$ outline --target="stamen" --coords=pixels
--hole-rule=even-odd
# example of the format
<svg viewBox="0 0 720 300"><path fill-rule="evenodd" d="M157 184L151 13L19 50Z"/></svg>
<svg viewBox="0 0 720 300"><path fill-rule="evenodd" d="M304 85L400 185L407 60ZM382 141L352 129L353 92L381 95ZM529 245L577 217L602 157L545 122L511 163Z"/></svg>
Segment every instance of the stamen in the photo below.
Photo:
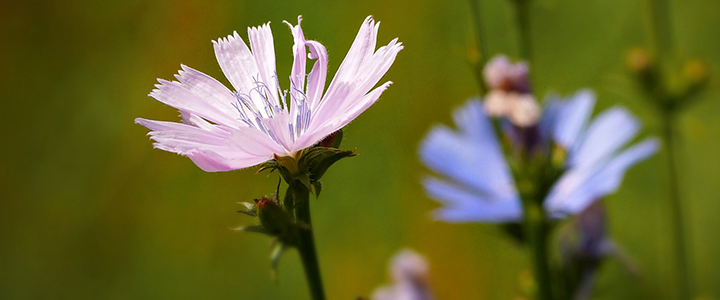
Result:
<svg viewBox="0 0 720 300"><path fill-rule="evenodd" d="M290 76L290 89L284 90L280 89L277 73L271 78L276 82L278 89L278 101L274 103L271 91L267 84L259 80L259 75L252 78L254 86L246 93L242 93L237 91L233 93L236 101L230 104L238 111L240 117L237 119L250 127L257 129L273 139L276 143L280 143L275 134L261 120L268 118L273 118L280 113L285 113L290 114L287 130L293 143L308 128L312 114L309 105L309 101L302 87L299 87L294 80ZM255 98L254 102L253 97L260 97L260 99ZM305 74L306 80L309 75ZM262 107L258 107L260 103Z"/></svg>
<svg viewBox="0 0 720 300"><path fill-rule="evenodd" d="M261 81L259 81L257 77L253 77L255 87L250 90L250 93L255 92L263 101L265 105L264 106L265 111L268 117L273 117L277 111L272 108L277 107L269 101L270 95L270 91L266 84Z"/></svg>

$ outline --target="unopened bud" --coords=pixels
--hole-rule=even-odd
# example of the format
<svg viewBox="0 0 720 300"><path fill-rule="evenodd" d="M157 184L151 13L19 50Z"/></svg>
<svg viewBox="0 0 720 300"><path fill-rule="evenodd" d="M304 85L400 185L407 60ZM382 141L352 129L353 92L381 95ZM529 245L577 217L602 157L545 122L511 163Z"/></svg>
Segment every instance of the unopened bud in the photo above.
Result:
<svg viewBox="0 0 720 300"><path fill-rule="evenodd" d="M483 71L483 75L488 87L492 90L501 90L511 92L528 93L529 91L528 67L526 63L521 61L522 62L512 63L505 55L498 55L488 62Z"/></svg>
<svg viewBox="0 0 720 300"><path fill-rule="evenodd" d="M631 71L636 72L643 72L649 70L652 63L652 55L644 48L640 47L636 47L630 51L626 57L626 62L627 66Z"/></svg>
<svg viewBox="0 0 720 300"><path fill-rule="evenodd" d="M401 299L424 300L429 300L433 299L428 286L428 264L424 257L411 250L407 249L401 251L392 258L390 265L390 270L393 280L393 284L388 286L382 287L375 291L372 298L374 300L397 300Z"/></svg>
<svg viewBox="0 0 720 300"><path fill-rule="evenodd" d="M257 214L260 220L260 223L269 234L278 236L288 232L291 228L294 222L292 216L281 208L279 204L272 199L264 196L263 198L255 200L256 204Z"/></svg>
<svg viewBox="0 0 720 300"><path fill-rule="evenodd" d="M539 121L542 113L541 109L533 96L529 94L516 94L512 102L512 107L508 118L513 124L519 127L530 127L536 125Z"/></svg>
<svg viewBox="0 0 720 300"><path fill-rule="evenodd" d="M512 98L510 93L500 90L492 90L486 95L483 107L486 114L493 117L497 117L506 116L510 113L512 106Z"/></svg>
<svg viewBox="0 0 720 300"><path fill-rule="evenodd" d="M424 257L412 250L406 249L395 255L392 260L390 266L390 270L394 281L398 282L403 281L409 281L417 283L426 283L427 281L429 267L427 262Z"/></svg>
<svg viewBox="0 0 720 300"><path fill-rule="evenodd" d="M694 85L698 85L704 83L709 77L709 71L707 66L702 60L698 59L693 59L685 63L682 70L682 75L690 84Z"/></svg>
<svg viewBox="0 0 720 300"><path fill-rule="evenodd" d="M536 294L537 287L537 283L533 277L532 272L528 269L524 269L519 273L518 278L518 284L520 289L523 294L528 295L532 295Z"/></svg>

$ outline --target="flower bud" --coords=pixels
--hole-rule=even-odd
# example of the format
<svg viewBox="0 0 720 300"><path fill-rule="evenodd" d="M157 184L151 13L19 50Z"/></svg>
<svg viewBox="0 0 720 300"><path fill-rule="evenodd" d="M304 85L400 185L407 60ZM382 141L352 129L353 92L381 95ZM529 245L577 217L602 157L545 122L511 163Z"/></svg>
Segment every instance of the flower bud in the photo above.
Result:
<svg viewBox="0 0 720 300"><path fill-rule="evenodd" d="M492 90L486 95L483 108L487 115L494 117L503 117L508 115L511 110L512 104L511 97L510 93L500 90Z"/></svg>
<svg viewBox="0 0 720 300"><path fill-rule="evenodd" d="M278 236L284 235L285 233L289 232L293 225L293 220L292 216L282 209L279 204L272 199L267 197L264 197L260 199L256 199L256 205L257 215L263 228L271 235Z"/></svg>
<svg viewBox="0 0 720 300"><path fill-rule="evenodd" d="M372 298L374 300L429 300L433 299L428 286L428 264L424 257L411 250L406 249L395 255L390 264L390 270L393 280L393 285L382 287L375 291Z"/></svg>
<svg viewBox="0 0 720 300"><path fill-rule="evenodd" d="M524 62L512 63L505 55L498 55L488 62L483 71L484 78L490 90L501 90L510 92L529 93L528 65Z"/></svg>
<svg viewBox="0 0 720 300"><path fill-rule="evenodd" d="M639 73L644 72L650 69L652 62L653 64L652 56L647 50L641 47L636 47L630 51L626 57L626 62L627 66L631 71Z"/></svg>
<svg viewBox="0 0 720 300"><path fill-rule="evenodd" d="M516 126L526 128L535 125L539 122L541 115L541 109L531 94L514 94L512 101L512 105L510 113L508 117L511 122Z"/></svg>
<svg viewBox="0 0 720 300"><path fill-rule="evenodd" d="M693 59L687 62L686 62L682 69L682 74L685 80L692 85L696 86L705 83L709 77L709 72L706 64L702 60L698 59Z"/></svg>
<svg viewBox="0 0 720 300"><path fill-rule="evenodd" d="M395 255L391 262L390 269L394 281L398 282L403 281L410 281L425 284L427 283L427 279L429 267L427 261L419 254L409 249L405 249Z"/></svg>

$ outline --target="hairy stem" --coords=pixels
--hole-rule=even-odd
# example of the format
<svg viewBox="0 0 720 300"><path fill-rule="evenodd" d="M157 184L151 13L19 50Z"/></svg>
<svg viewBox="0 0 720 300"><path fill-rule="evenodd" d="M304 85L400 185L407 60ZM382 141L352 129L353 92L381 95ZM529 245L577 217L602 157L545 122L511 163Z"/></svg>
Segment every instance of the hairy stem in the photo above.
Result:
<svg viewBox="0 0 720 300"><path fill-rule="evenodd" d="M299 182L295 181L289 191L293 191L295 203L295 213L297 221L307 224L308 228L300 230L300 242L298 248L306 275L312 300L324 300L325 298L320 271L319 264L317 257L311 223L309 193L308 189Z"/></svg>

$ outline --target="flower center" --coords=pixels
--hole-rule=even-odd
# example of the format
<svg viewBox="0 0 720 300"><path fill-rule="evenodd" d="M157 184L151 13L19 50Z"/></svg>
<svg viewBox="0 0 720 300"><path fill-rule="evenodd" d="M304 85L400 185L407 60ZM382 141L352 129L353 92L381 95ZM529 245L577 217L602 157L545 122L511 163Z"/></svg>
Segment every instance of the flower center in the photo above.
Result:
<svg viewBox="0 0 720 300"><path fill-rule="evenodd" d="M238 120L250 127L257 129L270 137L277 143L284 144L278 137L281 133L272 131L280 127L268 126L268 120L279 118L286 118L288 134L293 143L308 128L311 117L311 110L307 96L303 91L303 87L298 87L292 79L290 80L291 86L289 90L282 90L278 87L277 96L280 99L276 99L268 85L261 81L258 76L253 78L254 87L245 93L238 91L234 92L235 102L230 104L238 111L239 115ZM277 80L277 75L275 75L276 86L280 86Z"/></svg>

